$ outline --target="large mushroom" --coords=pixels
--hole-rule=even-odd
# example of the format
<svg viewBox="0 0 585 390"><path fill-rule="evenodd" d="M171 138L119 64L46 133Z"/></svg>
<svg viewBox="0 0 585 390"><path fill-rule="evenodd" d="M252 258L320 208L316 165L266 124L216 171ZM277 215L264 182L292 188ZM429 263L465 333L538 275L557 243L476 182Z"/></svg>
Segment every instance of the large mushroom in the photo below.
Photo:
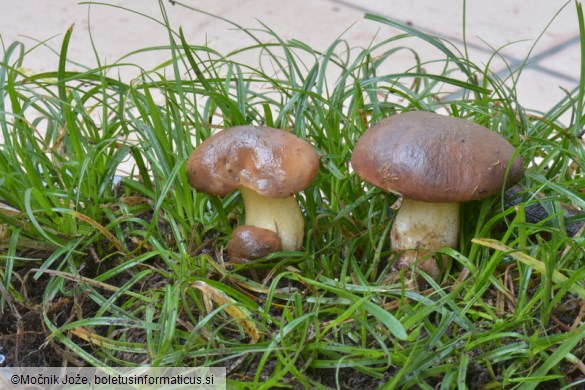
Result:
<svg viewBox="0 0 585 390"><path fill-rule="evenodd" d="M440 269L431 254L444 247L456 248L459 234L459 202L482 199L498 193L503 187L517 182L523 175L523 161L516 153L514 147L498 134L482 126L464 119L445 116L429 112L407 112L386 118L367 130L355 146L351 161L354 171L365 181L387 192L395 193L402 196L400 208L394 220L390 236L392 249L399 254L397 266L403 268L417 263L418 267L432 277L438 279Z"/></svg>
<svg viewBox="0 0 585 390"><path fill-rule="evenodd" d="M198 146L189 157L186 167L189 182L196 190L218 196L223 196L239 189L244 202L246 229L241 228L234 230L234 236L228 245L230 257L249 259L254 253L264 257L271 250L297 250L302 247L304 232L304 220L294 194L306 188L314 179L318 171L319 159L313 147L305 141L286 131L266 127L252 126L239 126L225 129L207 139Z"/></svg>

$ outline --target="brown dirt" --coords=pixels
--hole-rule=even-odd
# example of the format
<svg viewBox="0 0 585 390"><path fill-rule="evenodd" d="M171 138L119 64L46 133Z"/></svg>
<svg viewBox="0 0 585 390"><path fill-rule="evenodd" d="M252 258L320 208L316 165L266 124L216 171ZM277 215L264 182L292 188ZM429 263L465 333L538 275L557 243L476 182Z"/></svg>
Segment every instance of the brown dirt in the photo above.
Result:
<svg viewBox="0 0 585 390"><path fill-rule="evenodd" d="M5 366L45 367L50 366L63 366L63 360L53 342L47 342L49 332L44 328L39 306L45 286L46 280L42 278L35 282L28 283L26 290L27 304L12 301L8 301L0 317L0 351L5 357L3 364Z"/></svg>
<svg viewBox="0 0 585 390"><path fill-rule="evenodd" d="M63 345L52 340L44 324L41 304L48 277L44 276L37 280L27 275L26 269L14 270L12 286L26 298L26 302L7 301L0 316L0 354L5 356L4 366L35 366L39 367L72 365L81 367L85 362L67 352ZM375 389L394 375L392 369L386 372L383 380L376 379L352 369L330 370L323 369L309 370L305 373L311 379L333 389L338 385L343 389ZM45 313L50 319L52 323L58 326L80 318L87 318L98 309L92 301L81 295L71 297L56 297ZM575 326L575 320L583 316L583 301L568 296L565 300L552 311L548 334L566 332ZM492 383L491 376L485 365L470 356L467 384L470 389L478 389ZM235 365L234 370L229 374L232 379L252 380L256 374L260 355L250 355L245 361ZM565 375L566 381L570 383L583 379L583 374L575 366L563 361L557 369ZM282 379L288 388L303 388L302 384L290 375ZM135 355L118 357L122 359L139 363L147 357ZM574 356L585 357L585 340L573 352ZM165 280L150 279L145 287L154 288L161 285ZM267 362L263 370L268 377L275 367L273 362ZM492 366L492 371L496 376L506 368L504 364ZM550 382L541 384L540 389L554 388L560 383ZM497 301L497 292L487 291L485 298ZM143 334L136 334L134 341L142 341ZM502 307L503 312L510 308L505 303ZM307 362L299 362L299 370ZM440 378L435 378L436 383L440 383ZM83 340L75 339L80 344ZM226 365L233 363L228 360Z"/></svg>

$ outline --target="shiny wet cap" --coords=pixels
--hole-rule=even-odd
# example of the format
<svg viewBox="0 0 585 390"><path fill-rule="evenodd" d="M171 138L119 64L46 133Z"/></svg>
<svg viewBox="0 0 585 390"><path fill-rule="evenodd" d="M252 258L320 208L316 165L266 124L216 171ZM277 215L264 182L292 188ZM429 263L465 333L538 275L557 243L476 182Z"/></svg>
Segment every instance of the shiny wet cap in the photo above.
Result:
<svg viewBox="0 0 585 390"><path fill-rule="evenodd" d="M256 126L238 126L223 130L201 143L189 157L186 167L189 182L196 190L218 196L223 196L242 186L250 189L264 196L275 198L285 198L305 189L314 179L318 171L319 158L311 145L305 141L286 131L272 128Z"/></svg>

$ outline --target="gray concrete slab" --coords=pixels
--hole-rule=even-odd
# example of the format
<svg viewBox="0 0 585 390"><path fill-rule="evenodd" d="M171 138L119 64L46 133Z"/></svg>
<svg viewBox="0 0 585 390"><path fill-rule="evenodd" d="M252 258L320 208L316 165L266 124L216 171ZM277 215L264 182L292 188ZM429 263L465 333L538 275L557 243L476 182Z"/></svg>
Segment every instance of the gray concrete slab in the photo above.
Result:
<svg viewBox="0 0 585 390"><path fill-rule="evenodd" d="M185 0L175 5L165 1L166 11L173 27L183 29L189 43L209 46L223 53L253 43L247 35L220 19L186 9L181 4L194 7L233 21L247 28L264 28L261 23L271 28L283 39L298 39L317 49L325 49L340 35L353 47L365 46L399 34L397 29L363 19L364 13L369 12L398 20L425 31L443 36L463 52L463 1L448 0L440 2L393 0ZM577 18L574 2L540 0L493 0L466 3L465 34L469 58L478 65L490 64L491 69L504 77L508 67L513 69L528 59L529 78L519 83L518 92L521 103L528 107L545 110L559 98L559 90L574 88L578 83L580 67ZM64 33L68 27L75 24L69 55L71 59L90 66L97 65L96 54L100 62L110 64L129 52L142 48L167 44L167 30L153 19L161 20L161 11L156 0L111 0L106 2L112 6L79 3L75 1L28 0L24 1L0 0L3 17L0 32L5 46L17 39L24 42L27 48L33 47L37 42L48 39L47 44L58 50ZM27 56L24 66L35 71L54 70L57 65L57 55L46 48L36 48L32 56ZM160 52L148 52L132 57L128 60L149 70L169 54ZM417 51L424 60L435 60L440 53L429 45L415 39L399 41ZM394 56L385 71L398 72L410 67L414 58L405 50ZM241 59L252 64L257 60L257 53ZM275 40L270 36L259 33L267 40Z"/></svg>

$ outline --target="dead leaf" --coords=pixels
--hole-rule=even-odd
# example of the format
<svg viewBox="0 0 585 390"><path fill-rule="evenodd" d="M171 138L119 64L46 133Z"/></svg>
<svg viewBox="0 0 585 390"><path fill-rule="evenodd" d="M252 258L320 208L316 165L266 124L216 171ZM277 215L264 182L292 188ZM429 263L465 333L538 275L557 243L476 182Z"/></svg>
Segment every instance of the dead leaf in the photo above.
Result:
<svg viewBox="0 0 585 390"><path fill-rule="evenodd" d="M202 281L197 281L191 284L203 293L204 303L208 312L212 310L210 301L214 301L217 306L223 306L226 313L238 322L251 339L251 343L254 344L258 342L259 338L259 332L255 324L243 310L236 306L226 294L212 286Z"/></svg>
<svg viewBox="0 0 585 390"><path fill-rule="evenodd" d="M494 239L482 239L474 238L471 242L493 249L501 251L506 253L515 259L543 274L547 273L546 267L544 263L526 254L521 252L517 249L511 248ZM568 290L578 295L581 299L585 299L585 289L574 282ZM554 270L552 274L552 280L556 283L561 284L566 282L568 278L557 270Z"/></svg>

